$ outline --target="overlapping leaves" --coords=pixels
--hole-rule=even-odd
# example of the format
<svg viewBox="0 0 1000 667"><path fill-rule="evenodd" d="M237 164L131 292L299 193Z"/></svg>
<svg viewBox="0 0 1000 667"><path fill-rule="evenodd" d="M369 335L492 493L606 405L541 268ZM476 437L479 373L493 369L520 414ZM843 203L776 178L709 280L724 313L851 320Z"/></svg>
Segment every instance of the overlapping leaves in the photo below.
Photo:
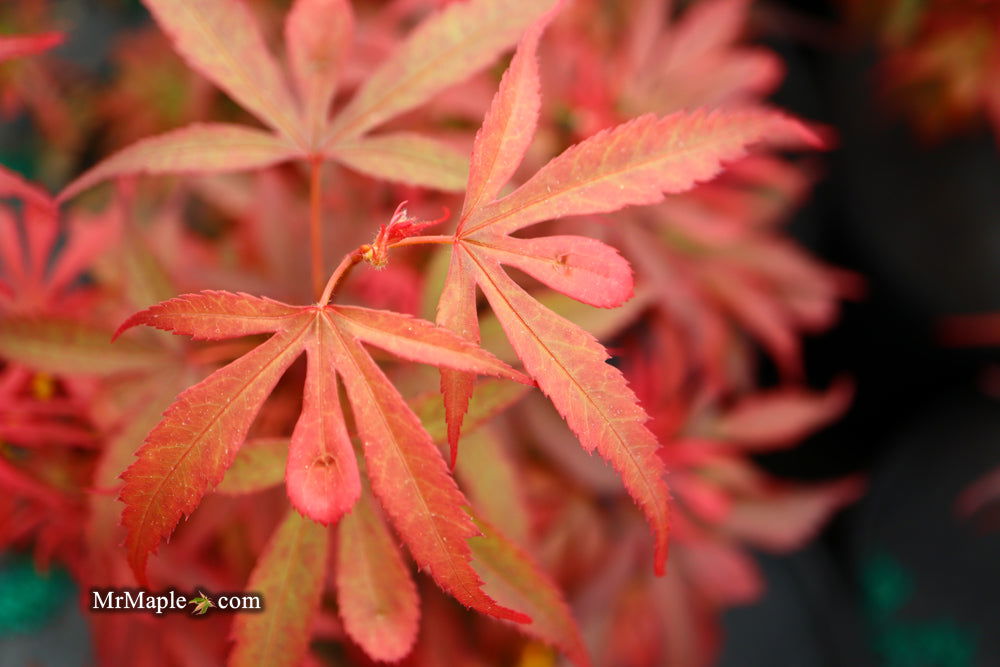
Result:
<svg viewBox="0 0 1000 667"><path fill-rule="evenodd" d="M517 41L522 31L552 5L552 0L475 0L451 5L421 24L399 48L368 77L344 108L331 117L330 108L353 35L354 18L349 0L296 0L285 21L286 58L294 88L288 86L284 72L267 47L249 8L239 0L144 0L147 7L191 67L210 80L269 128L270 132L243 125L217 123L195 124L141 141L104 160L68 186L61 196L66 199L104 180L130 173L200 173L256 169L294 159L311 160L332 159L374 177L448 190L461 190L467 169L465 158L451 147L429 137L410 132L393 132L370 136L368 131L415 107L482 68Z"/></svg>
<svg viewBox="0 0 1000 667"><path fill-rule="evenodd" d="M129 561L142 579L148 555L224 476L257 413L283 373L304 351L308 362L302 412L291 438L286 474L289 497L299 512L322 523L335 522L356 504L362 485L340 404L337 377L341 378L353 412L373 490L418 564L463 604L502 618L526 620L520 613L501 607L480 590L481 581L469 564L470 552L465 540L479 533L463 509L468 503L449 474L442 457L410 408L361 344L374 345L409 360L523 381L524 377L489 354L443 328L399 314L347 306L295 306L242 294L206 292L178 297L136 314L123 324L120 332L140 323L198 338L214 340L266 333L272 338L181 394L147 438L135 463L126 471L121 496L126 505L123 517Z"/></svg>
<svg viewBox="0 0 1000 667"><path fill-rule="evenodd" d="M724 162L742 157L751 145L765 140L786 143L813 141L812 134L799 123L771 111L759 110L677 113L660 118L649 114L600 133L560 154L509 195L496 198L525 155L537 124L540 102L536 50L543 24L538 23L524 36L475 141L465 202L454 239L452 259L438 312L438 322L471 340L479 340L475 288L480 288L526 369L549 398L588 451L596 450L620 472L626 487L646 515L656 535L656 571L664 571L668 528L668 495L656 439L645 425L648 418L621 373L606 363L608 353L591 335L541 305L502 270L504 265L515 267L554 289L583 302L602 307L615 307L629 298L633 289L630 268L615 250L595 240L573 236L554 236L526 239L510 235L537 222L568 216L611 212L629 205L657 203L668 193L681 192L718 174ZM442 386L448 418L450 444L454 451L474 381L470 375L443 369Z"/></svg>

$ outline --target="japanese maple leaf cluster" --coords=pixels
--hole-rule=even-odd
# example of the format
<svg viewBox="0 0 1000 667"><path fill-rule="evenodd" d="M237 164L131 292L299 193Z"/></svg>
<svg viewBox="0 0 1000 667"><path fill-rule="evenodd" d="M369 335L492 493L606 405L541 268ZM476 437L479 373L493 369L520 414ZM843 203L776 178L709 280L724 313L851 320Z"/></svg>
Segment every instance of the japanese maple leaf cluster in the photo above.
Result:
<svg viewBox="0 0 1000 667"><path fill-rule="evenodd" d="M622 661L700 664L711 654L714 613L760 592L759 578L741 545L794 548L860 489L855 478L806 488L769 479L746 459L750 452L791 445L847 408L849 381L820 394L801 386L800 334L832 325L838 299L857 290L857 278L818 263L782 236L777 223L809 189L810 171L786 154L823 147L820 132L760 102L780 78L780 62L769 52L742 45L748 2L705 0L675 16L668 2L469 0L463 2L295 0L285 13L265 0L143 0L166 41L122 42L118 74L102 94L71 99L102 132L92 145L115 147L142 132L152 133L78 172L60 162L66 187L54 196L4 168L0 177L0 289L0 438L12 448L0 461L0 482L11 510L0 541L68 564L85 587L135 587L259 591L264 613L157 619L94 614L97 651L108 664L193 664L202 656L236 665L318 663L314 641L339 641L358 660L467 663L476 655L523 661L557 650L578 665ZM0 58L25 58L60 43L56 33L0 39ZM758 345L777 361L785 385L768 391L756 388L751 360ZM647 622L629 636L624 626L643 617L665 619L667 634ZM463 607L505 624L462 620ZM628 39L607 39L594 16ZM475 622L474 642L458 628ZM165 92L173 104L149 108Z"/></svg>

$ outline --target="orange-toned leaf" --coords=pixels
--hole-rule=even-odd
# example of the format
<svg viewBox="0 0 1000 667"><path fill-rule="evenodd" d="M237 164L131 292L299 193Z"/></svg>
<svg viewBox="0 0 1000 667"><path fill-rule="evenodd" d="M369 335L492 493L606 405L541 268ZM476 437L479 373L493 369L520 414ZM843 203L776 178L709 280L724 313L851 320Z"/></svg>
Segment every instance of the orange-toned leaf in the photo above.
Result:
<svg viewBox="0 0 1000 667"><path fill-rule="evenodd" d="M541 34L563 3L557 2L529 28L521 40L474 143L465 201L456 233L460 233L469 214L478 209L480 204L492 200L517 168L527 150L534 132L540 107L539 77L536 53ZM475 304L476 287L460 253L453 253L444 291L438 305L437 322L470 340L479 342L479 333ZM455 465L463 420L473 391L473 380L469 375L452 371L441 371L441 386L446 414L451 465Z"/></svg>
<svg viewBox="0 0 1000 667"><path fill-rule="evenodd" d="M465 294L475 295L470 283L479 285L525 368L552 401L587 451L596 450L622 474L627 489L646 514L656 535L655 570L664 571L668 531L668 494L656 440L644 424L648 419L620 372L606 363L608 354L591 335L542 306L505 274L500 263L511 263L573 295L611 306L622 301L632 290L631 272L614 251L595 241L565 237L528 241L502 237L501 232L517 230L519 226L467 226L494 204L464 207L438 320L456 330L458 323L477 334L475 300L466 296L460 300L447 296L455 285ZM512 114L518 98L531 105L537 72L534 54L540 31L550 17L543 18L519 46L511 68L491 106L488 122L477 136L475 153L495 158L474 160L470 183L483 181L474 192L498 191L493 175L513 172L527 147L527 141L514 135L510 150L503 141L511 131L504 122L503 113ZM581 267L604 277L603 286L614 283L607 301L587 290L587 277L569 276L559 265L575 270ZM458 431L466 406L456 389L444 384L446 408L453 402L448 428ZM556 181L545 186L550 191L566 185ZM499 202L518 197L523 187ZM572 170L562 177L571 180L578 175ZM538 108L527 115L533 125ZM468 394L468 387L457 386Z"/></svg>
<svg viewBox="0 0 1000 667"><path fill-rule="evenodd" d="M476 286L471 274L464 265L462 255L453 251L445 285L437 309L437 323L455 332L464 339L477 343L481 340L476 309ZM457 371L442 369L441 374L441 386L446 418L451 466L455 464L462 425L474 388L474 379L471 375Z"/></svg>
<svg viewBox="0 0 1000 667"><path fill-rule="evenodd" d="M182 393L166 412L163 419L149 435L138 453L138 459L122 476L125 482L120 497L124 503L123 522L128 530L126 541L129 562L141 582L145 581L146 560L162 539L169 536L182 516L187 516L197 507L203 495L219 483L244 439L256 414L284 371L301 352L302 339L308 326L304 324L297 330L276 335L244 356Z"/></svg>
<svg viewBox="0 0 1000 667"><path fill-rule="evenodd" d="M588 451L597 450L621 474L626 487L646 515L656 535L656 570L663 573L667 553L668 519L668 491L663 479L665 468L657 453L658 442L644 424L648 418L619 370L607 364L607 352L594 338L575 325L543 307L504 273L499 265L463 247L454 252L468 252L479 284L510 341L529 374L535 379Z"/></svg>
<svg viewBox="0 0 1000 667"><path fill-rule="evenodd" d="M289 495L296 506L320 522L332 522L349 509L358 496L358 475L337 397L336 375L343 380L363 445L373 488L417 562L446 590L466 605L499 617L524 621L524 614L499 606L480 590L481 583L471 566L467 538L478 534L463 508L468 504L448 472L442 457L412 411L362 345L365 341L404 357L463 371L525 380L524 376L450 331L421 320L387 312L347 306L292 306L243 294L208 292L185 295L152 307L129 318L120 331L141 323L201 338L227 338L271 331L273 337L179 396L139 452L139 460L125 472L122 494L129 560L138 577L143 578L148 554L223 476L261 406L286 368L304 351L308 358L306 388L302 414L291 439L288 466Z"/></svg>
<svg viewBox="0 0 1000 667"><path fill-rule="evenodd" d="M216 340L277 331L285 327L293 316L301 314L301 309L269 299L257 297L242 293L232 293L221 291L205 291L195 294L183 295L150 307L131 316L119 327L115 337L134 326L145 325L183 335L190 336L196 340Z"/></svg>
<svg viewBox="0 0 1000 667"><path fill-rule="evenodd" d="M449 474L445 462L416 417L382 372L357 342L341 337L338 362L357 422L373 490L417 562L446 591L467 606L497 617L523 622L527 620L523 614L499 605L481 590L481 581L469 564L470 552L467 540L479 533L463 509L468 503Z"/></svg>

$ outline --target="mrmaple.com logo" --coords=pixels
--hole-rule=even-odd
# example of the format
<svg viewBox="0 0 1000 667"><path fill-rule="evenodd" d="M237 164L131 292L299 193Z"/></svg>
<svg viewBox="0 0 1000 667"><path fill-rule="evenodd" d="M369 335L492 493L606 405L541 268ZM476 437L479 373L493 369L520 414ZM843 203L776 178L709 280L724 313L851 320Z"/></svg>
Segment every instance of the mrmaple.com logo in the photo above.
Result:
<svg viewBox="0 0 1000 667"><path fill-rule="evenodd" d="M264 608L262 595L258 593L222 594L210 596L199 590L196 596L186 597L173 590L154 594L144 590L122 589L91 590L91 611L132 611L151 612L157 615L170 611L180 611L188 609L195 615L203 615L210 609L229 612L247 612L260 611Z"/></svg>

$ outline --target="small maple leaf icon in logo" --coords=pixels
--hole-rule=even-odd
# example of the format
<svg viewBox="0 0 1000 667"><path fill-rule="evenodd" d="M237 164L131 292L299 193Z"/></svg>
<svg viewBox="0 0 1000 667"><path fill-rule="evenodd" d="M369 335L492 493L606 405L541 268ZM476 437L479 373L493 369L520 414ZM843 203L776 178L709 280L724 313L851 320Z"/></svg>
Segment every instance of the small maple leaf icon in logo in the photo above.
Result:
<svg viewBox="0 0 1000 667"><path fill-rule="evenodd" d="M199 596L192 599L187 604L195 604L195 608L193 609L192 614L197 615L202 615L206 613L208 609L215 606L208 596L201 591L199 591Z"/></svg>

